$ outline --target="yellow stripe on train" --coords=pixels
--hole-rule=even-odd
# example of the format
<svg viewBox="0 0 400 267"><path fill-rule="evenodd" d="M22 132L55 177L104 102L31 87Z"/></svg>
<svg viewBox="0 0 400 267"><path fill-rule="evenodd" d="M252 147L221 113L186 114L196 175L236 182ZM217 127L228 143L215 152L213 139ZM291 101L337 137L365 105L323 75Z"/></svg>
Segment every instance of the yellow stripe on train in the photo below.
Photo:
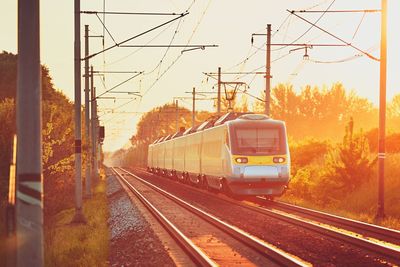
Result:
<svg viewBox="0 0 400 267"><path fill-rule="evenodd" d="M271 164L278 165L286 165L287 163L287 155L281 155L261 156L248 156L236 155L232 155L232 161L236 164L257 165L273 165Z"/></svg>

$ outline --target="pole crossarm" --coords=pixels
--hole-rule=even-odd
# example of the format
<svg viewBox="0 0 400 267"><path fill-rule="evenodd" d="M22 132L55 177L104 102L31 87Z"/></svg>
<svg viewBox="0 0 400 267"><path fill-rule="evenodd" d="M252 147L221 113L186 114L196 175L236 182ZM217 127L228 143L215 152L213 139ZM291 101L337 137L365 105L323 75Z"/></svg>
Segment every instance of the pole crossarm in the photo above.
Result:
<svg viewBox="0 0 400 267"><path fill-rule="evenodd" d="M106 74L128 74L143 73L143 71L94 71L91 73Z"/></svg>
<svg viewBox="0 0 400 267"><path fill-rule="evenodd" d="M135 99L131 99L131 100L124 103L117 107L112 109L113 110L115 111L116 110L123 107L132 102L137 98L133 98ZM105 114L103 114L97 117L99 118L107 114L106 112Z"/></svg>
<svg viewBox="0 0 400 267"><path fill-rule="evenodd" d="M243 91L239 89L239 91L253 98L259 100L257 101L265 102L265 100L258 97L245 91ZM212 75L210 75L207 73L203 72L203 74L213 79L217 80L219 80ZM229 84L227 85L230 86L233 88L233 86Z"/></svg>
<svg viewBox="0 0 400 267"><path fill-rule="evenodd" d="M82 14L99 14L118 15L137 15L162 16L179 16L185 13L172 13L154 12L127 12L109 11L81 11Z"/></svg>
<svg viewBox="0 0 400 267"><path fill-rule="evenodd" d="M130 98L116 97L112 97L102 96L104 97L99 97L96 99L111 99L115 100L126 99L137 99L135 98Z"/></svg>
<svg viewBox="0 0 400 267"><path fill-rule="evenodd" d="M362 10L291 10L292 13L378 13L382 11L379 9L364 9Z"/></svg>
<svg viewBox="0 0 400 267"><path fill-rule="evenodd" d="M111 91L116 88L120 86L133 79L142 74L144 73L142 72L140 72L135 75L125 80L109 89L95 97L95 99L96 99Z"/></svg>
<svg viewBox="0 0 400 267"><path fill-rule="evenodd" d="M292 11L288 10L287 11L295 16L311 25L316 28L327 34L345 44L349 46L363 54L372 59L379 62L380 60L380 59L375 57L367 52L355 46L339 37L316 25L317 24L313 23L297 14Z"/></svg>
<svg viewBox="0 0 400 267"><path fill-rule="evenodd" d="M172 45L120 45L120 47L131 48L199 48L203 49L207 47L217 47L219 46L214 44L212 45L174 45L170 44Z"/></svg>
<svg viewBox="0 0 400 267"><path fill-rule="evenodd" d="M172 19L168 21L158 25L152 28L134 36L127 39L121 42L117 43L116 43L113 45L100 51L85 57L80 60L86 60L103 53L111 49L116 47L120 47L121 45L126 43L134 39L144 35L155 30L164 26L189 14L189 12L185 12Z"/></svg>
<svg viewBox="0 0 400 267"><path fill-rule="evenodd" d="M264 74L265 76L266 72L222 72L221 74L233 75L246 74ZM213 72L210 72L206 73L203 74L207 75L212 76L216 76L219 74L214 72Z"/></svg>
<svg viewBox="0 0 400 267"><path fill-rule="evenodd" d="M195 94L215 94L218 92L212 91L196 91ZM186 91L185 93L189 93L191 94L194 92L190 92Z"/></svg>

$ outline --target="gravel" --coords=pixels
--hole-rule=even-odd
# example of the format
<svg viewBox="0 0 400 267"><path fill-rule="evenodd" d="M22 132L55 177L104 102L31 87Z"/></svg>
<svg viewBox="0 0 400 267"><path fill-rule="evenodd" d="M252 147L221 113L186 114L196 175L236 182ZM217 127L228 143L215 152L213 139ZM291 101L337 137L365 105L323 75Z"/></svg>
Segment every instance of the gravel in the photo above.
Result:
<svg viewBox="0 0 400 267"><path fill-rule="evenodd" d="M129 197L120 184L113 175L108 175L107 180L107 194L110 216L108 221L110 232L110 251L109 260L110 266L176 266L165 248L137 207L132 202Z"/></svg>

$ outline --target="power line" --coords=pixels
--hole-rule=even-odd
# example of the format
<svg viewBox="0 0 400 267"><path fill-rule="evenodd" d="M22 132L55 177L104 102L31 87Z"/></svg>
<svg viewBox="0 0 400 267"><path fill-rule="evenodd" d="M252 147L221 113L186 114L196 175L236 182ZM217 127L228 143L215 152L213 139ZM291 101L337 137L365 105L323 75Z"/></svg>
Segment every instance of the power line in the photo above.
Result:
<svg viewBox="0 0 400 267"><path fill-rule="evenodd" d="M252 47L256 48L256 52L255 50L250 56L248 52L248 56L245 59L234 65L226 69L229 70L230 70L236 67L245 63L254 56L261 50L261 51L265 49L261 49L266 45L266 41L262 46L258 47L257 47L252 44L249 51L249 53ZM273 36L280 31L281 28L291 16L291 14L288 14L288 15L283 21L280 25L278 29L279 30L276 30L272 36Z"/></svg>
<svg viewBox="0 0 400 267"><path fill-rule="evenodd" d="M98 15L97 13L96 16L102 25L103 27L103 29L105 29L114 42L114 44L118 44L117 43L111 33L108 29L105 24Z"/></svg>
<svg viewBox="0 0 400 267"><path fill-rule="evenodd" d="M189 13L186 12L181 14L177 17L170 20L143 32L127 39L119 43L117 43L111 46L93 54L81 59L82 60L90 59L91 58L97 55L105 52L113 48L121 46L121 45L130 41L143 35L155 30L168 24L189 14Z"/></svg>
<svg viewBox="0 0 400 267"><path fill-rule="evenodd" d="M297 17L306 22L312 25L312 27L314 27L324 32L332 37L349 46L360 52L370 58L376 61L380 61L380 60L372 55L361 49L357 47L337 36L320 27L304 18L296 14L291 11L287 10L287 11L292 13L293 14Z"/></svg>
<svg viewBox="0 0 400 267"><path fill-rule="evenodd" d="M131 56L135 54L144 48L142 47L137 49L125 56L124 56L121 58L107 64L106 66L109 66L120 62L125 59L126 59ZM167 30L174 24L170 24L166 27L155 36L146 43L146 45L152 42L156 39Z"/></svg>
<svg viewBox="0 0 400 267"><path fill-rule="evenodd" d="M333 0L329 6L327 8L315 22L302 34L290 43L290 44L294 44L295 43L308 33L316 24L317 23L321 20L326 13L331 7L335 2L337 0ZM270 51L276 51L284 49L284 48L288 46L283 46L283 47L272 50ZM292 14L296 16L299 16L294 13L295 12L289 12Z"/></svg>
<svg viewBox="0 0 400 267"><path fill-rule="evenodd" d="M170 70L175 63L181 58L183 54L180 54L175 58L168 67L164 70L162 74L158 76L151 86L143 93L143 96L145 96L165 74L166 73ZM211 1L212 0L209 0L209 1L200 18L193 30L191 35L188 40L187 44L189 44L191 41L200 24L204 17L210 5ZM193 1L190 7L194 4L195 1Z"/></svg>
<svg viewBox="0 0 400 267"><path fill-rule="evenodd" d="M96 98L100 97L105 94L120 86L142 74L144 72L140 72L123 81L109 89L97 96Z"/></svg>

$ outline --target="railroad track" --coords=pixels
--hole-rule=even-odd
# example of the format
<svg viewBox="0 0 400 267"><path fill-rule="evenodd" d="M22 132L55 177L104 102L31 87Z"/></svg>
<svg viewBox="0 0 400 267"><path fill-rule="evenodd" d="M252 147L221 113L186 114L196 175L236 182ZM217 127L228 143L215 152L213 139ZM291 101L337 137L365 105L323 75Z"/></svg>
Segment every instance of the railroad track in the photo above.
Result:
<svg viewBox="0 0 400 267"><path fill-rule="evenodd" d="M282 202L275 201L273 202L257 198L255 203L265 206L266 205L274 209L289 213L296 214L305 218L322 223L331 225L338 228L353 232L357 234L366 238L378 240L387 243L391 243L400 246L400 231L379 226L331 214L306 208Z"/></svg>
<svg viewBox="0 0 400 267"><path fill-rule="evenodd" d="M250 202L246 201L239 201L219 196L211 193L207 193L212 197L256 212L312 231L347 243L382 256L393 261L397 264L400 264L400 232L395 230L377 226L345 218L296 206L279 202L271 202L264 199L256 199ZM194 190L205 191L194 188Z"/></svg>
<svg viewBox="0 0 400 267"><path fill-rule="evenodd" d="M111 168L118 177L141 201L167 230L184 250L196 265L207 266L216 266L220 264L206 255L191 239L184 235L182 231L175 225L142 194L132 184L126 177L128 175L138 181L165 197L172 201L191 213L195 214L200 219L217 228L244 245L267 259L270 265L285 266L310 266L311 264L304 261L295 256L289 254L253 236L234 226L229 224L214 216L171 194L128 171L121 168Z"/></svg>

